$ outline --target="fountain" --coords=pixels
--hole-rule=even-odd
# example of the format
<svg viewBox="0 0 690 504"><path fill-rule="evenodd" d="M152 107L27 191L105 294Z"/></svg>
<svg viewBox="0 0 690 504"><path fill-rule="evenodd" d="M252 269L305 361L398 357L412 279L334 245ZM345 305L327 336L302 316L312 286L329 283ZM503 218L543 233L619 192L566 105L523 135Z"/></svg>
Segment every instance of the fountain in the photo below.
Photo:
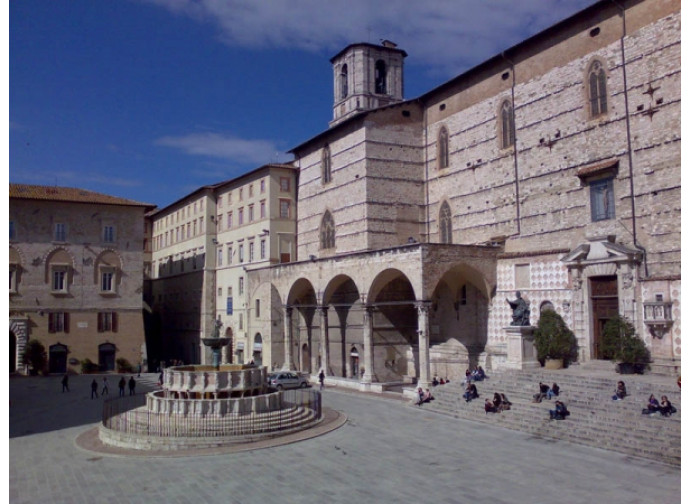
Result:
<svg viewBox="0 0 690 504"><path fill-rule="evenodd" d="M212 338L202 338L202 342L213 350L213 365L186 365L167 368L163 372L162 389L142 395L108 399L103 405L103 420L98 432L99 439L106 445L123 448L146 450L170 450L217 447L281 436L315 426L322 421L321 396L319 391L310 389L275 390L268 387L266 366L220 363L221 348L228 345L230 338L220 338L221 321L217 320Z"/></svg>

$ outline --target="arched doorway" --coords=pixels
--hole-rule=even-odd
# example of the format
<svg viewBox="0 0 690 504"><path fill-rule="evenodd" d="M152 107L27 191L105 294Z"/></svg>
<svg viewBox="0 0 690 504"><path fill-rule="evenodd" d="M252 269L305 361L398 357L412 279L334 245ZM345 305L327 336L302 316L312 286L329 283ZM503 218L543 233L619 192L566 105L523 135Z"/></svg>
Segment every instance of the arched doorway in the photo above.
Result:
<svg viewBox="0 0 690 504"><path fill-rule="evenodd" d="M253 353L253 359L256 366L262 366L262 337L260 333L257 333L254 338Z"/></svg>
<svg viewBox="0 0 690 504"><path fill-rule="evenodd" d="M10 349L9 353L10 361L10 373L16 372L17 368L17 340L16 336L14 332L10 331Z"/></svg>
<svg viewBox="0 0 690 504"><path fill-rule="evenodd" d="M116 348L114 344L108 343L103 344L99 345L99 371L111 371L115 370L115 358Z"/></svg>
<svg viewBox="0 0 690 504"><path fill-rule="evenodd" d="M57 373L64 374L67 370L67 357L68 351L67 346L60 343L49 346L49 373Z"/></svg>

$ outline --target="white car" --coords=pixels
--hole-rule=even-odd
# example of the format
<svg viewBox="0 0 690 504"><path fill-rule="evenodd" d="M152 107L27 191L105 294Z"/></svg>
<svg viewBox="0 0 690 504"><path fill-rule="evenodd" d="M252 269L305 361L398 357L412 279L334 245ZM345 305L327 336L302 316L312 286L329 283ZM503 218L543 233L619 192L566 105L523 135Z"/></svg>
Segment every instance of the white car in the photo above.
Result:
<svg viewBox="0 0 690 504"><path fill-rule="evenodd" d="M271 387L280 390L284 388L304 388L309 386L309 383L306 378L293 372L285 371L272 373L267 378L269 387Z"/></svg>

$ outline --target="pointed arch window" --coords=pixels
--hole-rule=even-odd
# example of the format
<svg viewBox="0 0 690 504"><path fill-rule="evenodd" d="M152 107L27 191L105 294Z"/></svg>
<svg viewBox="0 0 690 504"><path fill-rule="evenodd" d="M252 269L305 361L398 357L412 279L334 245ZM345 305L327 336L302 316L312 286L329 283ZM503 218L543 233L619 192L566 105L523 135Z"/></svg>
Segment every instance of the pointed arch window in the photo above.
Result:
<svg viewBox="0 0 690 504"><path fill-rule="evenodd" d="M320 231L320 241L321 249L331 249L335 248L335 226L333 218L330 211L326 211L322 219Z"/></svg>
<svg viewBox="0 0 690 504"><path fill-rule="evenodd" d="M515 140L514 135L515 124L514 123L514 113L512 104L507 99L502 103L500 115L501 120L500 124L501 136L501 148L508 148L514 145Z"/></svg>
<svg viewBox="0 0 690 504"><path fill-rule="evenodd" d="M607 112L607 96L606 85L607 77L603 66L600 61L596 60L589 66L588 77L588 89L589 107L590 119L599 116Z"/></svg>
<svg viewBox="0 0 690 504"><path fill-rule="evenodd" d="M449 153L448 136L448 132L445 126L440 129L438 137L438 157L439 169L447 168L449 165Z"/></svg>
<svg viewBox="0 0 690 504"><path fill-rule="evenodd" d="M450 205L445 201L441 206L439 214L439 226L440 242L446 244L452 244L452 219Z"/></svg>
<svg viewBox="0 0 690 504"><path fill-rule="evenodd" d="M341 68L340 77L339 75L340 83L340 98L345 99L348 95L348 68L347 64L343 64Z"/></svg>
<svg viewBox="0 0 690 504"><path fill-rule="evenodd" d="M322 181L325 185L331 181L331 154L330 149L328 145L323 148L322 155Z"/></svg>
<svg viewBox="0 0 690 504"><path fill-rule="evenodd" d="M382 60L378 60L375 65L375 94L387 94L387 72L386 63Z"/></svg>

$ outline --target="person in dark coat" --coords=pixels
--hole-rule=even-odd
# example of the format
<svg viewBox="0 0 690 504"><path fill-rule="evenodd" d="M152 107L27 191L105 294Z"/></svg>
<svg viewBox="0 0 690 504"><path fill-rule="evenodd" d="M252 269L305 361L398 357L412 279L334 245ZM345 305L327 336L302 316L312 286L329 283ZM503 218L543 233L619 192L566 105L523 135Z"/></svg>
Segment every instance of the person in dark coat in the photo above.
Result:
<svg viewBox="0 0 690 504"><path fill-rule="evenodd" d="M119 396L122 397L125 395L125 391L126 381L124 377L124 376L119 380L118 384L119 392Z"/></svg>
<svg viewBox="0 0 690 504"><path fill-rule="evenodd" d="M91 384L91 399L98 398L98 384L95 378L94 378Z"/></svg>
<svg viewBox="0 0 690 504"><path fill-rule="evenodd" d="M61 383L62 383L62 392L64 393L65 391L69 392L68 379L68 375L66 372L63 376Z"/></svg>
<svg viewBox="0 0 690 504"><path fill-rule="evenodd" d="M135 395L135 390L136 382L134 378L134 376L132 376L129 381L128 383L129 387L129 395Z"/></svg>

